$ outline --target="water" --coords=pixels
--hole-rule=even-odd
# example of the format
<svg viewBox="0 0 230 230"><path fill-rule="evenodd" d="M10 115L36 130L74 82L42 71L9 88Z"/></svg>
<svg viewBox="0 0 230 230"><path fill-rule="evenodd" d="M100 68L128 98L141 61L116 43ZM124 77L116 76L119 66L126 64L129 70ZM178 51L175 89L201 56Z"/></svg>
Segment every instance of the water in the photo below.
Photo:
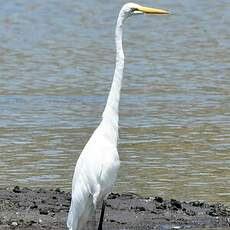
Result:
<svg viewBox="0 0 230 230"><path fill-rule="evenodd" d="M230 66L229 40L230 6L228 0L216 1L172 1L166 0L161 2L143 1L145 5L166 8L174 13L170 16L138 16L127 21L124 34L124 43L126 58L125 74L120 107L120 134L119 149L121 161L121 167L114 191L123 192L130 191L145 195L159 195L190 200L197 199L212 202L230 202L230 113L229 94L230 82L229 78ZM125 1L61 1L16 1L2 1L0 11L0 169L0 186L22 185L27 186L60 187L69 191L75 163L79 154L93 131L99 123L113 75L114 63L114 30L116 17L121 6Z"/></svg>

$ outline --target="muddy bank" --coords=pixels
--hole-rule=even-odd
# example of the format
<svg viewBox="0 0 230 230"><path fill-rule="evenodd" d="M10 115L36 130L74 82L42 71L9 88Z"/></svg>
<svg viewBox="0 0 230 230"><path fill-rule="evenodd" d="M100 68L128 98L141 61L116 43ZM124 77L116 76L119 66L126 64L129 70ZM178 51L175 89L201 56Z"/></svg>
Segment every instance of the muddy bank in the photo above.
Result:
<svg viewBox="0 0 230 230"><path fill-rule="evenodd" d="M108 199L105 214L104 229L114 230L123 229L138 229L142 230L153 229L175 229L198 228L210 228L219 227L230 228L230 208L222 204L210 204L198 201L192 201L182 202L174 199L166 200L160 197L155 197L143 198L131 193L125 194L111 194ZM58 189L49 190L41 188L37 189L22 188L16 187L13 189L0 188L0 230L16 229L20 230L24 229L29 230L46 229L52 229L59 230L66 229L66 220L71 198L70 193L62 191ZM99 209L96 216L99 217Z"/></svg>

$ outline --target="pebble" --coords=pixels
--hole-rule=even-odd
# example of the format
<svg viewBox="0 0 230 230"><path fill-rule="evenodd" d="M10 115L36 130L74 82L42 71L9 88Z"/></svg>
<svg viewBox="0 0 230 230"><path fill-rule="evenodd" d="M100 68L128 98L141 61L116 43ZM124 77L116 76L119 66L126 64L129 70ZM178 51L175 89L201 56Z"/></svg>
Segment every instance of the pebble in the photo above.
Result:
<svg viewBox="0 0 230 230"><path fill-rule="evenodd" d="M182 207L181 202L174 199L171 199L171 205L179 209L183 208Z"/></svg>
<svg viewBox="0 0 230 230"><path fill-rule="evenodd" d="M215 209L211 208L213 209L210 209L207 213L208 215L216 217L217 215L218 217L218 215Z"/></svg>
<svg viewBox="0 0 230 230"><path fill-rule="evenodd" d="M197 214L192 210L187 210L185 211L186 215L191 216L195 216Z"/></svg>
<svg viewBox="0 0 230 230"><path fill-rule="evenodd" d="M20 187L19 186L15 186L13 189L13 192L17 193L21 193Z"/></svg>
<svg viewBox="0 0 230 230"><path fill-rule="evenodd" d="M202 207L204 204L204 202L198 201L191 201L193 202L189 202L195 207Z"/></svg>
<svg viewBox="0 0 230 230"><path fill-rule="evenodd" d="M48 210L46 209L39 209L39 213L42 215L48 215Z"/></svg>
<svg viewBox="0 0 230 230"><path fill-rule="evenodd" d="M108 199L115 199L121 196L119 195L121 194L115 193L111 193L110 195L109 193Z"/></svg>
<svg viewBox="0 0 230 230"><path fill-rule="evenodd" d="M47 193L47 191L45 189L41 188L40 187L37 191L37 193Z"/></svg>
<svg viewBox="0 0 230 230"><path fill-rule="evenodd" d="M12 226L17 226L18 224L18 223L14 221L14 222L11 223Z"/></svg>
<svg viewBox="0 0 230 230"><path fill-rule="evenodd" d="M173 229L181 229L181 227L179 226L174 226Z"/></svg>
<svg viewBox="0 0 230 230"><path fill-rule="evenodd" d="M156 205L156 209L162 209L163 210L167 208L167 205L163 203L161 204L157 206Z"/></svg>
<svg viewBox="0 0 230 230"><path fill-rule="evenodd" d="M142 206L136 206L135 209L137 211L145 211L146 209Z"/></svg>
<svg viewBox="0 0 230 230"><path fill-rule="evenodd" d="M32 220L31 220L27 223L28 225L29 226L30 226L36 223L36 221Z"/></svg>
<svg viewBox="0 0 230 230"><path fill-rule="evenodd" d="M61 192L60 188L56 188L55 191L56 192L60 193Z"/></svg>
<svg viewBox="0 0 230 230"><path fill-rule="evenodd" d="M160 203L164 202L163 201L163 198L161 197L156 196L154 199L156 199L154 200Z"/></svg>
<svg viewBox="0 0 230 230"><path fill-rule="evenodd" d="M30 207L30 209L34 209L38 208L37 204L35 203L37 202L33 202L33 203Z"/></svg>

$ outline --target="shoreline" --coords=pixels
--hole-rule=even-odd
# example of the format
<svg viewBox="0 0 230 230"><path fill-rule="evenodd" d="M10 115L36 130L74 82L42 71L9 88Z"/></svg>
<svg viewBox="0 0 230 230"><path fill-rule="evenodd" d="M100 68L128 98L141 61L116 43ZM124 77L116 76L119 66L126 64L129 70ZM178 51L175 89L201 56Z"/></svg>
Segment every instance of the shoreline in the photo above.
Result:
<svg viewBox="0 0 230 230"><path fill-rule="evenodd" d="M173 199L164 200L162 197L149 197L145 198L132 193L117 194L111 193L106 202L105 217L103 225L104 229L116 230L121 229L138 229L142 230L153 229L170 229L215 228L230 228L230 207L220 203L214 203L210 204L202 201L181 201ZM49 229L62 230L66 229L66 219L70 204L71 198L70 192L63 191L58 188L54 189L36 188L21 188L16 185L13 189L7 188L0 188L0 230L6 230L10 229L25 230ZM99 218L100 210L97 210L96 216L96 220Z"/></svg>

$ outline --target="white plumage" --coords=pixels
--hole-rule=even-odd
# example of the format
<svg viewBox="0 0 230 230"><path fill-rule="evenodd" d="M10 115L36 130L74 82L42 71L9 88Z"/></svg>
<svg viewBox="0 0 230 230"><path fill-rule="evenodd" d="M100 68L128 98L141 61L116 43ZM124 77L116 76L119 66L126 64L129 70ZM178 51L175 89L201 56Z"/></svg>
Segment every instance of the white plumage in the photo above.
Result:
<svg viewBox="0 0 230 230"><path fill-rule="evenodd" d="M98 128L95 131L86 145L79 158L77 162L74 174L72 186L72 200L67 223L68 227L73 230L81 228L93 213L95 209L102 201L109 192L111 192L113 184L114 184L119 166L119 157L117 151L116 145L111 140L109 134L109 130L106 122L102 121Z"/></svg>
<svg viewBox="0 0 230 230"><path fill-rule="evenodd" d="M76 164L72 184L72 198L71 205L68 216L67 225L70 230L81 230L84 225L93 214L97 206L98 207L111 191L115 182L120 163L117 150L118 128L118 114L120 95L120 91L122 82L124 65L124 55L122 45L122 28L124 20L130 16L141 13L158 14L167 14L167 11L153 8L142 7L142 6L132 3L128 3L123 6L118 16L115 34L116 48L116 66L113 81L106 105L103 114L101 123L95 131L84 148ZM102 229L102 225L97 229Z"/></svg>

